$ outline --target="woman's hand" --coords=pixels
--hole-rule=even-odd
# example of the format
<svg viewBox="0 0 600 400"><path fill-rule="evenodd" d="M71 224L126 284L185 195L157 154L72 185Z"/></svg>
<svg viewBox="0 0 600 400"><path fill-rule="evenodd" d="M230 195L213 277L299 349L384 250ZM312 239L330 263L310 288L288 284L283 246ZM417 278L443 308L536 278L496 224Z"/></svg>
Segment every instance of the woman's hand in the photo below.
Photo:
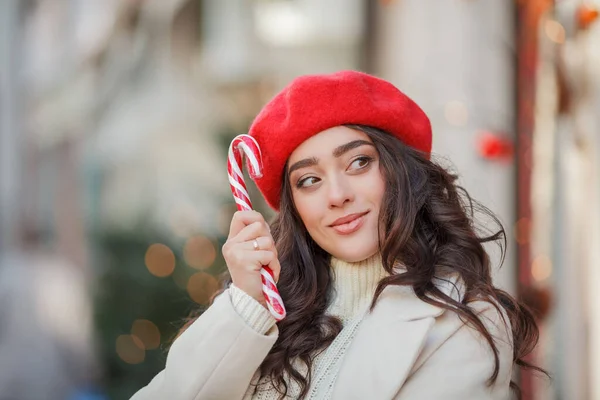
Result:
<svg viewBox="0 0 600 400"><path fill-rule="evenodd" d="M253 211L237 211L233 216L227 241L222 248L222 252L231 276L233 284L251 296L266 307L266 302L262 290L262 282L260 272L263 265L269 266L273 272L275 283L279 280L280 266L277 256L277 251L267 223L259 212Z"/></svg>

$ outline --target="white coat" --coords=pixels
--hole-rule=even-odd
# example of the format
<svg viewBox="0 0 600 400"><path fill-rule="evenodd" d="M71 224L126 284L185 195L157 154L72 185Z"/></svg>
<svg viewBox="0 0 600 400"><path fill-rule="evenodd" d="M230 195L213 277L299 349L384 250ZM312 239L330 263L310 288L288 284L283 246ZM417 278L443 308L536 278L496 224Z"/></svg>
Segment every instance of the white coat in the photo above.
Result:
<svg viewBox="0 0 600 400"><path fill-rule="evenodd" d="M494 339L499 351L500 370L497 380L490 387L486 383L494 368L494 358L491 349L481 334L461 321L457 314L421 301L409 287L388 286L381 295L375 309L364 318L351 345L344 356L333 391L333 400L458 400L477 399L504 400L510 398L509 386L513 362L512 337L496 309L487 301L474 302L469 305L481 318ZM259 334L247 325L233 308L229 294L226 290L202 316L189 327L173 344L168 355L165 368L150 383L135 394L131 400L241 400L256 371L276 341L278 333L276 327L266 335ZM440 281L437 287L457 299L461 297L454 280Z"/></svg>

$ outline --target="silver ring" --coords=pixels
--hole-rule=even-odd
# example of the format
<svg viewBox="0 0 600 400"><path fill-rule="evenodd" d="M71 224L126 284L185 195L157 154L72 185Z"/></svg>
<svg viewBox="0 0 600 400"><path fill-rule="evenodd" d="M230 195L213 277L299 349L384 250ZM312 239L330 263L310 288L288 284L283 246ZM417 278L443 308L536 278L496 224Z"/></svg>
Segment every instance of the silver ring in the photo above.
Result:
<svg viewBox="0 0 600 400"><path fill-rule="evenodd" d="M253 243L254 250L259 250L260 248L259 244L256 238L255 240L254 238Z"/></svg>

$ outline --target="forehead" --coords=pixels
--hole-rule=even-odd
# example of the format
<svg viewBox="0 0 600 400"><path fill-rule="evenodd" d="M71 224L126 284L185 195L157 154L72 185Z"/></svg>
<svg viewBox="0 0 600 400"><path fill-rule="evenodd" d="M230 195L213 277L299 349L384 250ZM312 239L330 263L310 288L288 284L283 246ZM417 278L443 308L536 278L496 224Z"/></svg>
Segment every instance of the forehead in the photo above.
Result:
<svg viewBox="0 0 600 400"><path fill-rule="evenodd" d="M321 158L332 157L333 150L339 146L355 140L364 140L372 142L370 138L363 132L343 126L336 126L322 131L306 140L291 153L289 160L290 165L297 161L307 158Z"/></svg>

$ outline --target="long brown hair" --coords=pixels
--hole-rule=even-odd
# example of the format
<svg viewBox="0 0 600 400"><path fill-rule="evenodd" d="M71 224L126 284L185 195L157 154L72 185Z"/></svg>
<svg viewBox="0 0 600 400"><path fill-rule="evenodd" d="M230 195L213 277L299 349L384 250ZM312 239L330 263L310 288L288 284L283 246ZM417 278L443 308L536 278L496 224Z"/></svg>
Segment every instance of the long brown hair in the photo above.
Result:
<svg viewBox="0 0 600 400"><path fill-rule="evenodd" d="M480 299L494 299L493 306L505 308L512 330L514 350L513 359L517 365L537 369L526 362L523 358L533 350L538 340L538 328L531 312L507 293L494 287L492 283L490 258L482 245L487 242L499 243L503 262L506 245L506 236L500 220L488 209L471 198L464 188L456 184L457 177L391 135L372 127L349 125L353 129L360 130L369 136L378 151L386 186L379 222L383 228L380 243L383 266L391 276L381 281L377 287L371 307L375 305L384 288L389 285L409 285L421 300L453 311L482 334L493 350L496 365L487 383L492 384L497 378L499 370L498 350L491 336L478 316L468 307L468 303ZM289 180L284 173L280 210L271 225L282 268L278 287L287 309L287 318L278 323L279 338L261 366L261 376L268 376L283 395L287 392L285 376L297 382L301 387L300 399L307 394L311 379L310 372L314 355L326 348L341 330L341 322L336 318L324 314L330 299L331 276L329 267L329 256L312 239L304 227L294 206ZM465 282L465 296L461 303L443 294L432 282L433 277L442 271L457 271ZM475 217L478 212L498 226L498 230L490 234L478 234ZM306 364L309 374L305 377L291 365L294 358ZM393 266L399 259L406 268L406 273L394 274ZM512 381L511 386L518 393L518 386Z"/></svg>
<svg viewBox="0 0 600 400"><path fill-rule="evenodd" d="M537 344L539 333L534 317L528 308L505 292L492 286L491 261L482 244L493 241L499 245L503 263L507 237L500 221L489 209L472 199L465 189L457 184L457 176L394 137L376 128L357 125L346 125L368 135L379 153L380 165L386 184L379 220L381 236L379 240L383 266L390 275L378 284L371 306L373 308L385 287L392 285L410 286L421 300L455 312L467 323L483 335L493 351L495 362L494 370L488 380L490 385L497 379L499 371L499 359L497 346L481 320L468 305L471 301L486 299L498 309L503 308L512 329L513 362L519 366L546 372L524 360ZM293 380L300 386L299 398L305 398L310 385L312 364L315 355L327 348L342 329L341 321L335 317L326 315L325 311L331 299L332 276L329 266L330 256L312 240L295 209L288 177L284 173L279 213L271 223L271 231L277 246L281 270L278 287L287 311L287 317L278 323L279 337L260 367L261 377L268 377L283 399L289 390L286 382ZM458 272L464 281L465 293L463 301L458 302L440 291L432 282L434 276L449 272ZM477 224L477 213L484 217L486 223L493 222L498 228L496 232L481 229ZM293 364L294 359L306 365L308 373L305 377ZM407 270L399 274L392 269L399 260ZM516 383L511 382L511 386L520 398L520 391Z"/></svg>

